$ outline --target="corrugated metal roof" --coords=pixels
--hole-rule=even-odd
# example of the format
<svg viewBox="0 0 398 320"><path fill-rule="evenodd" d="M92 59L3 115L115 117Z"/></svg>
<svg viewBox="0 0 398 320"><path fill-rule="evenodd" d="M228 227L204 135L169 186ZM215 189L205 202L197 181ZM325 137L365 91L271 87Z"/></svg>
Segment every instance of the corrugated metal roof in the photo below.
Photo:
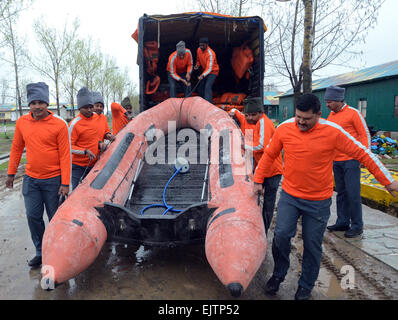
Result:
<svg viewBox="0 0 398 320"><path fill-rule="evenodd" d="M353 84L368 81L389 77L398 76L398 60L396 60L391 62L363 69L334 76L331 77L314 80L312 84L312 90L314 91L324 89L330 86L340 85L340 86ZM289 89L283 96L293 95L293 89Z"/></svg>
<svg viewBox="0 0 398 320"><path fill-rule="evenodd" d="M281 93L282 92L272 91L264 91L264 105L279 105L279 96Z"/></svg>

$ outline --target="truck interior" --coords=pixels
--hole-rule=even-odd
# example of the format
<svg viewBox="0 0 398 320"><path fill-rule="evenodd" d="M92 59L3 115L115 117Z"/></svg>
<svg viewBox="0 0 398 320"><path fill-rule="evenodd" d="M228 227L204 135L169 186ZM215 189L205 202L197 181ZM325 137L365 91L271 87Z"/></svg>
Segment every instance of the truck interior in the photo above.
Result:
<svg viewBox="0 0 398 320"><path fill-rule="evenodd" d="M167 15L145 15L140 18L137 31L131 36L138 42L139 47L137 61L140 67L140 112L148 109L169 98L169 87L166 67L169 57L176 49L176 44L181 40L186 43L186 48L191 50L193 57L193 64L196 64L196 52L199 45L199 39L206 36L209 40L209 47L215 51L220 70L219 74L213 86L213 104L227 110L233 106L241 107L243 99L247 96L263 97L264 52L264 34L266 28L262 19L256 16L250 17L235 17L202 12ZM192 73L191 85L193 89L197 83L197 79L202 71L198 70ZM183 97L182 91L177 92L177 97ZM192 95L197 95L197 88Z"/></svg>

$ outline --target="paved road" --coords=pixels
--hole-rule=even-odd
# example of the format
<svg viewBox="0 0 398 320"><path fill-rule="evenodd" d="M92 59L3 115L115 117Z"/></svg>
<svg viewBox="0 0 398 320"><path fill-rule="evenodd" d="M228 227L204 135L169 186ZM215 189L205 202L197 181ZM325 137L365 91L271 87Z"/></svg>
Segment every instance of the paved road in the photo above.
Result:
<svg viewBox="0 0 398 320"><path fill-rule="evenodd" d="M27 260L33 257L34 251L29 235L21 192L21 179L18 178L14 190L4 190L4 180L0 182L0 299L54 300L63 299L142 299L217 300L232 299L209 266L206 259L203 246L196 246L168 249L127 246L107 242L95 263L80 275L50 292L42 290L40 283L40 270L27 267ZM381 243L383 239L374 237L374 232L382 232L392 237L396 231L398 219L364 206L366 230L363 239L347 241L341 234L326 233L321 271L312 295L313 300L329 300L398 299L398 271L380 255L371 254L366 251L374 241ZM270 248L260 269L244 294L239 300L292 300L296 291L302 256L302 245L300 227L293 242L290 271L278 294L272 298L263 293L265 282L272 273L273 261ZM391 260L396 262L397 257L385 251L384 254ZM333 212L330 222L334 222L335 211L333 206ZM270 247L272 236L272 228L268 240ZM396 244L388 242L388 246L392 247Z"/></svg>

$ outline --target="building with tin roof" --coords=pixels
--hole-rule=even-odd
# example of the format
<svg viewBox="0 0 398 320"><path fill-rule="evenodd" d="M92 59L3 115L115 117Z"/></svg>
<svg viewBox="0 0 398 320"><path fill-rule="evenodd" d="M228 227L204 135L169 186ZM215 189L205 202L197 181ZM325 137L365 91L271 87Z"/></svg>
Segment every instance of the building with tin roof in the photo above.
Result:
<svg viewBox="0 0 398 320"><path fill-rule="evenodd" d="M345 99L347 104L360 110L364 116L369 127L376 131L398 131L398 60L391 62L363 69L313 81L313 93L318 96L322 104L321 110L323 118L327 118L330 112L324 100L325 89L330 86L340 86L346 88ZM290 90L279 97L279 112L278 119L280 122L294 116L294 103L293 90Z"/></svg>

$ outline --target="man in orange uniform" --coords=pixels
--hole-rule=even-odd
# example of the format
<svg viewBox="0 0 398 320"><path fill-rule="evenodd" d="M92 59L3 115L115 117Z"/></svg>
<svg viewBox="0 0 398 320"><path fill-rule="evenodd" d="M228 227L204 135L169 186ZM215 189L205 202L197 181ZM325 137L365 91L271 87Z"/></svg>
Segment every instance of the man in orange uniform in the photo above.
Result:
<svg viewBox="0 0 398 320"><path fill-rule="evenodd" d="M245 149L253 151L253 158L254 162L253 167L253 171L256 168L265 148L270 142L275 131L275 127L273 123L263 112L263 103L261 98L244 99L244 115L236 109L231 110L230 115L237 119L247 142L245 144ZM272 221L276 198L277 192L282 175L283 166L281 154L279 155L273 163L269 174L264 177L263 187L264 201L262 211L266 234L267 233Z"/></svg>
<svg viewBox="0 0 398 320"><path fill-rule="evenodd" d="M42 260L42 240L45 229L43 218L44 205L50 222L59 205L59 195L67 196L69 192L69 187L71 172L71 164L70 143L67 123L61 118L48 110L49 98L49 90L47 84L41 82L27 84L27 97L30 113L21 117L17 121L11 150L6 187L13 188L14 178L17 171L25 146L27 162L25 175L23 181L22 192L24 199L29 228L36 251L35 257L29 261L28 265L32 267L40 267Z"/></svg>
<svg viewBox="0 0 398 320"><path fill-rule="evenodd" d="M93 104L93 111L99 116L99 120L103 125L105 129L106 133L104 139L106 139L112 142L116 139L115 138L112 134L108 124L107 117L103 114L104 110L104 100L100 92L93 92L92 94L94 106Z"/></svg>
<svg viewBox="0 0 398 320"><path fill-rule="evenodd" d="M395 181L389 172L378 159L364 146L357 141L339 125L320 118L320 100L314 94L305 94L299 98L296 108L296 116L280 124L274 133L271 143L266 147L255 172L254 181L254 193L261 193L263 178L269 174L271 165L284 149L284 166L281 196L278 204L272 249L274 264L273 276L267 282L265 291L269 294L275 294L286 275L290 264L289 256L291 247L291 238L295 236L298 218L302 217L303 256L301 276L299 280L298 289L295 295L296 300L308 300L319 273L322 251L322 244L324 233L330 214L331 199L333 192L333 177L332 172L334 156L336 151L345 153L363 163L382 185L394 196L393 191L398 191L398 181Z"/></svg>
<svg viewBox="0 0 398 320"><path fill-rule="evenodd" d="M168 80L170 87L170 97L172 98L176 97L176 86L180 83L182 83L184 87L184 96L188 97L191 92L191 87L190 83L191 75L193 68L193 63L192 54L190 50L185 48L185 41L179 41L176 46L176 50L169 57L167 68L168 74Z"/></svg>
<svg viewBox="0 0 398 320"><path fill-rule="evenodd" d="M117 136L116 135L129 121L133 119L132 108L132 106L129 97L126 97L122 100L121 105L115 102L114 101L111 105L112 119L112 125L113 135Z"/></svg>
<svg viewBox="0 0 398 320"><path fill-rule="evenodd" d="M104 137L107 133L103 125L99 120L99 116L95 113L93 113L93 99L91 93L85 86L78 91L77 97L77 101L80 114L71 121L69 125L69 131L71 139L72 153L72 191L76 188L80 182L89 172L94 165L96 161L99 151L102 147Z"/></svg>
<svg viewBox="0 0 398 320"><path fill-rule="evenodd" d="M349 238L360 236L363 232L363 227L360 178L361 174L360 163L343 153L337 152L333 164L333 170L337 195L336 199L337 211L337 219L335 224L327 227L328 231L346 231L344 235ZM337 86L331 86L326 89L325 96L326 105L332 111L327 119L339 125L367 148L370 146L370 134L365 120L360 112L344 103L345 89Z"/></svg>
<svg viewBox="0 0 398 320"><path fill-rule="evenodd" d="M201 75L197 78L200 82L198 88L199 95L206 100L212 104L212 87L216 78L219 73L219 66L217 62L216 54L208 45L208 37L204 37L199 39L199 47L197 50L197 61L194 69L198 70L200 66L203 70Z"/></svg>

